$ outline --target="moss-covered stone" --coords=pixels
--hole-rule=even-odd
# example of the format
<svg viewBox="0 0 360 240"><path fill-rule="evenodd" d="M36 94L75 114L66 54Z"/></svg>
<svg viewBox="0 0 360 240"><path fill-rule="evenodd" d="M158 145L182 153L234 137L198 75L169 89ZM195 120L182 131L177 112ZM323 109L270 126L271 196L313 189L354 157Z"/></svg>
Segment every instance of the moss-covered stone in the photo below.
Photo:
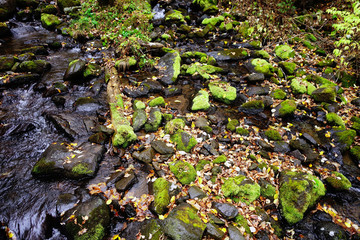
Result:
<svg viewBox="0 0 360 240"><path fill-rule="evenodd" d="M193 103L191 109L193 111L204 110L204 111L208 110L210 106L209 99L209 93L204 90L200 90L196 95L193 100Z"/></svg>
<svg viewBox="0 0 360 240"><path fill-rule="evenodd" d="M267 59L271 58L270 57L269 53L264 50L258 50L254 52L254 56L258 58Z"/></svg>
<svg viewBox="0 0 360 240"><path fill-rule="evenodd" d="M149 102L149 106L152 107L160 106L165 107L165 102L164 98L160 96L160 97L155 98L153 99Z"/></svg>
<svg viewBox="0 0 360 240"><path fill-rule="evenodd" d="M316 88L313 84L303 79L299 78L293 78L291 81L291 82L290 86L294 94L303 94L305 93L310 95Z"/></svg>
<svg viewBox="0 0 360 240"><path fill-rule="evenodd" d="M273 75L274 69L272 65L267 61L264 59L256 58L252 60L251 59L251 63L254 67L254 70L257 72L262 73L266 76L271 76Z"/></svg>
<svg viewBox="0 0 360 240"><path fill-rule="evenodd" d="M200 59L204 57L208 57L206 53L194 51L190 51L183 53L181 56L181 58L193 58Z"/></svg>
<svg viewBox="0 0 360 240"><path fill-rule="evenodd" d="M190 152L193 147L197 144L197 140L189 134L188 133L181 130L178 130L175 134L171 136L171 141L175 143L176 145L177 150L181 151Z"/></svg>
<svg viewBox="0 0 360 240"><path fill-rule="evenodd" d="M194 0L193 3L195 5L199 6L202 10L203 11L209 13L214 13L218 11L217 2L217 0Z"/></svg>
<svg viewBox="0 0 360 240"><path fill-rule="evenodd" d="M47 62L44 60L34 60L32 61L26 61L22 62L19 66L19 70L23 72L40 73L40 74L45 72L45 71L49 70L51 66L49 62Z"/></svg>
<svg viewBox="0 0 360 240"><path fill-rule="evenodd" d="M102 67L97 64L93 63L88 63L83 73L84 78L91 78L96 77L100 75L102 70L101 68Z"/></svg>
<svg viewBox="0 0 360 240"><path fill-rule="evenodd" d="M239 124L239 121L236 119L232 119L227 123L226 128L226 129L231 131L234 132L235 132L236 128Z"/></svg>
<svg viewBox="0 0 360 240"><path fill-rule="evenodd" d="M350 150L350 153L354 162L360 164L360 147L359 145L355 145L357 146L353 146Z"/></svg>
<svg viewBox="0 0 360 240"><path fill-rule="evenodd" d="M143 102L139 100L135 100L133 105L133 109L136 110L144 110L146 107L145 103L143 103Z"/></svg>
<svg viewBox="0 0 360 240"><path fill-rule="evenodd" d="M203 170L204 166L211 163L209 162L211 161L205 160L200 160L196 166L196 171L200 171Z"/></svg>
<svg viewBox="0 0 360 240"><path fill-rule="evenodd" d="M278 141L282 140L282 138L279 132L278 131L273 129L268 129L270 130L265 131L265 136L270 140Z"/></svg>
<svg viewBox="0 0 360 240"><path fill-rule="evenodd" d="M227 104L229 104L233 102L236 98L237 94L236 93L236 88L231 86L229 83L225 82L213 82L209 83L209 89L212 95L215 99L223 102Z"/></svg>
<svg viewBox="0 0 360 240"><path fill-rule="evenodd" d="M269 184L265 184L265 185L261 187L261 196L262 196L269 199L273 199L275 194L276 194L276 189L273 185Z"/></svg>
<svg viewBox="0 0 360 240"><path fill-rule="evenodd" d="M64 8L72 7L76 6L80 6L80 1L78 0L57 0L57 4L61 10L64 10Z"/></svg>
<svg viewBox="0 0 360 240"><path fill-rule="evenodd" d="M144 127L145 131L148 132L154 132L158 130L158 129L161 124L162 120L162 114L160 110L161 109L156 108L152 108L150 111L149 118L147 122Z"/></svg>
<svg viewBox="0 0 360 240"><path fill-rule="evenodd" d="M176 162L173 162L169 164L170 170L175 176L179 181L180 183L184 185L189 184L195 180L196 178L196 171L194 167L189 163L182 160L180 160Z"/></svg>
<svg viewBox="0 0 360 240"><path fill-rule="evenodd" d="M166 134L170 134L172 135L177 132L175 131L181 130L185 127L185 123L183 119L177 118L178 119L169 120L171 121L167 122L164 129Z"/></svg>
<svg viewBox="0 0 360 240"><path fill-rule="evenodd" d="M294 224L298 222L303 219L304 213L311 207L315 205L318 199L322 196L324 196L326 191L323 183L316 177L310 174L298 172L285 171L281 173L279 193L279 199L281 212L284 217L289 224Z"/></svg>
<svg viewBox="0 0 360 240"><path fill-rule="evenodd" d="M294 74L295 70L297 65L295 63L291 62L280 62L279 65L285 72L286 73L292 75Z"/></svg>
<svg viewBox="0 0 360 240"><path fill-rule="evenodd" d="M240 214L238 214L233 221L234 221L239 228L244 228L247 235L248 234L250 237L251 235L252 234L249 226L247 221L245 217Z"/></svg>
<svg viewBox="0 0 360 240"><path fill-rule="evenodd" d="M286 60L295 56L295 51L288 45L280 45L275 48L275 55L284 60Z"/></svg>
<svg viewBox="0 0 360 240"><path fill-rule="evenodd" d="M339 116L335 113L331 112L331 113L326 114L326 119L328 123L333 124L334 124L341 127L345 127L345 124L341 117Z"/></svg>
<svg viewBox="0 0 360 240"><path fill-rule="evenodd" d="M79 175L78 176L90 174L94 174L94 170L89 168L89 166L85 163L86 164L82 163L79 163L73 167L72 170L71 170L74 175L75 176Z"/></svg>
<svg viewBox="0 0 360 240"><path fill-rule="evenodd" d="M329 177L325 179L327 183L331 185L334 189L339 190L349 190L351 187L352 186L351 183L342 173L338 172L332 172L332 176Z"/></svg>
<svg viewBox="0 0 360 240"><path fill-rule="evenodd" d="M341 143L345 144L347 150L352 144L353 144L356 136L356 131L351 129L349 129L347 130L339 131L335 133L335 135L338 141Z"/></svg>
<svg viewBox="0 0 360 240"><path fill-rule="evenodd" d="M295 112L296 108L296 104L294 100L286 100L281 103L280 104L280 108L278 109L278 113L280 117L283 117L291 115Z"/></svg>
<svg viewBox="0 0 360 240"><path fill-rule="evenodd" d="M234 177L231 177L227 179L224 180L224 184L221 187L222 192L225 197L232 197L239 198L239 200L248 204L252 202L257 199L260 195L260 186L256 183L253 182L249 180L244 176L238 176Z"/></svg>
<svg viewBox="0 0 360 240"><path fill-rule="evenodd" d="M225 18L223 17L225 16L221 16L220 14L220 16L208 18L205 18L202 22L202 24L206 25L210 24L214 26L219 25L217 24L223 22Z"/></svg>
<svg viewBox="0 0 360 240"><path fill-rule="evenodd" d="M204 79L209 79L211 78L211 74L224 72L223 71L223 69L221 68L210 65L204 65L197 62L193 64L191 64L188 68L187 67L186 74L194 76L198 75L202 77Z"/></svg>
<svg viewBox="0 0 360 240"><path fill-rule="evenodd" d="M216 164L220 164L226 162L227 158L225 155L221 155L219 156L213 160L213 163Z"/></svg>
<svg viewBox="0 0 360 240"><path fill-rule="evenodd" d="M10 57L2 56L4 57L0 57L0 71L7 71L11 70L14 65L16 61L14 57Z"/></svg>
<svg viewBox="0 0 360 240"><path fill-rule="evenodd" d="M286 92L285 92L281 89L277 89L274 91L272 91L270 95L275 99L281 99L281 100L285 98L286 96Z"/></svg>
<svg viewBox="0 0 360 240"><path fill-rule="evenodd" d="M168 12L165 16L165 21L169 21L174 22L184 23L186 22L184 17L182 13L180 11L176 10L172 10Z"/></svg>
<svg viewBox="0 0 360 240"><path fill-rule="evenodd" d="M56 16L52 14L41 13L41 22L43 27L49 29L53 29L61 23L61 19Z"/></svg>
<svg viewBox="0 0 360 240"><path fill-rule="evenodd" d="M242 104L241 107L247 109L264 109L265 106L263 101L261 100L252 100Z"/></svg>
<svg viewBox="0 0 360 240"><path fill-rule="evenodd" d="M169 193L170 183L166 180L163 178L157 178L153 184L154 198L154 211L159 215L163 214L166 212L168 204L170 203L170 197Z"/></svg>
<svg viewBox="0 0 360 240"><path fill-rule="evenodd" d="M241 127L237 127L236 129L236 133L244 136L249 136L249 130Z"/></svg>
<svg viewBox="0 0 360 240"><path fill-rule="evenodd" d="M313 91L311 95L317 103L318 102L328 102L330 103L334 101L336 96L336 89L333 87L326 87L322 88L319 88Z"/></svg>

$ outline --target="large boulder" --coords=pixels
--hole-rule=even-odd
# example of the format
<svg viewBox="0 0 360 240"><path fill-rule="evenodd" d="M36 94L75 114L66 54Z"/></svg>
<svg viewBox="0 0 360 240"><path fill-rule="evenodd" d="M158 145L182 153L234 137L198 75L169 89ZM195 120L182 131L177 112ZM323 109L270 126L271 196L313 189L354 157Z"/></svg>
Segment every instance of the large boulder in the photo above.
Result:
<svg viewBox="0 0 360 240"><path fill-rule="evenodd" d="M0 79L0 87L19 87L17 86L28 84L42 80L39 74L22 74L20 75L16 75L9 78Z"/></svg>
<svg viewBox="0 0 360 240"><path fill-rule="evenodd" d="M83 74L86 68L86 62L80 59L76 59L69 63L69 65L66 71L64 76L64 80L67 81L80 82L83 78Z"/></svg>
<svg viewBox="0 0 360 240"><path fill-rule="evenodd" d="M61 23L61 19L56 16L52 14L41 13L41 22L43 27L47 29L53 29Z"/></svg>
<svg viewBox="0 0 360 240"><path fill-rule="evenodd" d="M314 206L320 197L325 195L326 190L322 181L313 175L300 172L285 171L281 173L280 181L279 196L280 209L283 216L289 224L294 224L298 222L303 219L305 212L310 208Z"/></svg>
<svg viewBox="0 0 360 240"><path fill-rule="evenodd" d="M219 81L221 82L213 82L209 83L209 89L212 95L215 99L225 103L227 104L231 104L236 98L237 94L236 93L236 88L231 86L229 83Z"/></svg>
<svg viewBox="0 0 360 240"><path fill-rule="evenodd" d="M86 142L79 146L75 143L72 144L56 143L51 144L43 153L40 158L34 166L32 170L32 174L37 177L56 178L64 177L72 179L79 179L83 178L94 177L98 168L98 165L103 155L105 150L104 146L93 144Z"/></svg>
<svg viewBox="0 0 360 240"><path fill-rule="evenodd" d="M179 181L180 183L184 185L189 184L195 180L196 178L196 170L190 163L180 160L179 161L170 163L169 166L170 170L175 176Z"/></svg>
<svg viewBox="0 0 360 240"><path fill-rule="evenodd" d="M160 80L164 85L170 85L175 83L180 72L181 62L181 58L179 52L175 51L172 51L163 56L159 61L157 68L159 69L159 73L161 77Z"/></svg>
<svg viewBox="0 0 360 240"><path fill-rule="evenodd" d="M176 118L171 120L166 123L164 130L166 134L171 134L171 135L175 134L178 130L180 130L184 129L185 125L185 121L184 120L180 118Z"/></svg>
<svg viewBox="0 0 360 240"><path fill-rule="evenodd" d="M102 240L105 236L110 223L110 211L104 200L98 197L89 199L85 202L79 204L73 208L67 211L61 219L63 225L66 233L71 239L78 240Z"/></svg>
<svg viewBox="0 0 360 240"><path fill-rule="evenodd" d="M175 134L171 136L171 141L175 143L176 145L177 150L181 151L190 152L193 147L197 144L197 140L188 133L184 131L180 130L178 130Z"/></svg>
<svg viewBox="0 0 360 240"><path fill-rule="evenodd" d="M239 200L248 204L251 203L260 197L260 193L261 189L259 185L256 183L248 179L247 180L245 176L239 175L241 176L232 177L225 179L223 184L221 187L222 192L225 197L231 197Z"/></svg>
<svg viewBox="0 0 360 240"><path fill-rule="evenodd" d="M193 111L204 110L204 111L208 110L210 106L209 99L209 93L204 90L200 90L196 95L193 100L193 103L191 109Z"/></svg>
<svg viewBox="0 0 360 240"><path fill-rule="evenodd" d="M49 70L51 67L50 63L44 60L35 60L31 61L25 61L19 64L19 71L24 72L28 72L41 74Z"/></svg>
<svg viewBox="0 0 360 240"><path fill-rule="evenodd" d="M198 240L202 239L202 236L206 227L206 226L202 221L198 215L196 209L190 205L186 203L182 203L172 210L169 215L161 224L162 228L166 235L170 237L175 240L181 240L185 239L190 240Z"/></svg>

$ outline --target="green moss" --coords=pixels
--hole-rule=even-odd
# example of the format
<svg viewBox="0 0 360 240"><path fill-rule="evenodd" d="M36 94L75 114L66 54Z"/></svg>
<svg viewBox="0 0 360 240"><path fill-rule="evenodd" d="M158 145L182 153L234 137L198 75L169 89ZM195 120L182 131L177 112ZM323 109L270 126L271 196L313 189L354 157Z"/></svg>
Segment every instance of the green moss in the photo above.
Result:
<svg viewBox="0 0 360 240"><path fill-rule="evenodd" d="M266 131L265 130L265 135L268 139L276 141L278 141L282 140L282 138L280 134L277 130L270 129Z"/></svg>
<svg viewBox="0 0 360 240"><path fill-rule="evenodd" d="M241 135L244 136L249 136L249 130L245 129L241 127L237 127L236 129L236 133Z"/></svg>
<svg viewBox="0 0 360 240"><path fill-rule="evenodd" d="M215 159L213 161L214 164L220 164L226 162L227 158L225 155L221 155L219 156Z"/></svg>
<svg viewBox="0 0 360 240"><path fill-rule="evenodd" d="M229 104L233 102L236 98L237 94L236 93L236 88L231 86L229 83L223 82L212 82L210 83L209 84L209 89L211 93L214 98L227 104Z"/></svg>
<svg viewBox="0 0 360 240"><path fill-rule="evenodd" d="M181 130L178 130L177 133L171 136L171 141L177 144L176 145L177 150L181 151L190 152L193 147L197 144L197 140L189 134Z"/></svg>
<svg viewBox="0 0 360 240"><path fill-rule="evenodd" d="M209 79L211 78L211 74L224 72L223 71L223 69L221 68L210 65L203 65L197 62L193 64L192 64L187 68L186 73L186 74L191 75L199 75L204 79Z"/></svg>
<svg viewBox="0 0 360 240"><path fill-rule="evenodd" d="M245 176L237 176L235 177L231 177L225 180L224 179L224 183L221 187L222 192L225 197L235 197L239 198L239 200L248 204L252 202L257 199L260 195L260 186L256 183L252 182L248 180L245 180Z"/></svg>
<svg viewBox="0 0 360 240"><path fill-rule="evenodd" d="M217 4L217 0L194 0L193 3L194 4L200 7L204 12L213 13L217 12L218 10Z"/></svg>
<svg viewBox="0 0 360 240"><path fill-rule="evenodd" d="M152 107L160 106L165 107L165 102L164 98L160 96L161 97L158 97L154 99L153 99L149 102L149 106Z"/></svg>
<svg viewBox="0 0 360 240"><path fill-rule="evenodd" d="M146 107L145 103L141 102L143 101L135 100L133 106L134 110L142 110L146 108Z"/></svg>
<svg viewBox="0 0 360 240"><path fill-rule="evenodd" d="M295 78L291 80L291 84L290 85L292 90L294 94L302 94L306 93L310 95L316 88L313 84L307 81L300 78Z"/></svg>
<svg viewBox="0 0 360 240"><path fill-rule="evenodd" d="M7 57L3 56L5 57L0 57L0 71L7 71L12 70L10 69L14 66L15 62L15 58L13 57Z"/></svg>
<svg viewBox="0 0 360 240"><path fill-rule="evenodd" d="M163 178L157 178L153 184L154 198L154 209L156 213L160 215L165 213L167 209L167 207L170 202L170 198L169 191L170 183L166 180Z"/></svg>
<svg viewBox="0 0 360 240"><path fill-rule="evenodd" d="M351 155L354 159L355 160L354 162L360 163L360 146L356 145L357 146L352 147L350 150Z"/></svg>
<svg viewBox="0 0 360 240"><path fill-rule="evenodd" d="M164 112L163 117L165 120L166 121L171 121L169 120L173 119L173 115L171 114L165 113Z"/></svg>
<svg viewBox="0 0 360 240"><path fill-rule="evenodd" d="M171 163L169 164L170 170L175 176L179 181L180 183L184 185L189 184L195 180L196 178L196 171L194 167L189 163L186 162L182 160L180 160L175 163Z"/></svg>
<svg viewBox="0 0 360 240"><path fill-rule="evenodd" d="M232 119L227 123L226 128L226 129L233 132L235 131L237 126L239 125L239 121L236 119Z"/></svg>
<svg viewBox="0 0 360 240"><path fill-rule="evenodd" d="M89 168L88 164L84 163L80 163L76 164L71 170L73 174L79 176L88 174L92 174L93 172L93 170L89 169Z"/></svg>
<svg viewBox="0 0 360 240"><path fill-rule="evenodd" d="M316 46L312 45L311 42L304 40L302 40L302 44L306 47L311 50L316 48Z"/></svg>
<svg viewBox="0 0 360 240"><path fill-rule="evenodd" d="M206 58L208 57L206 53L194 51L189 51L184 53L180 56L183 58L195 58L200 59L204 57Z"/></svg>
<svg viewBox="0 0 360 240"><path fill-rule="evenodd" d="M99 76L101 72L101 67L99 65L91 63L89 63L86 68L83 74L84 77L87 78Z"/></svg>
<svg viewBox="0 0 360 240"><path fill-rule="evenodd" d="M261 196L262 196L269 199L273 199L275 194L276 194L276 189L273 185L269 184L267 184L263 187L261 187Z"/></svg>
<svg viewBox="0 0 360 240"><path fill-rule="evenodd" d="M117 147L121 147L125 148L132 142L136 140L137 140L137 136L134 132L132 127L128 125L120 125L116 127L115 133L112 140L113 146Z"/></svg>
<svg viewBox="0 0 360 240"><path fill-rule="evenodd" d="M203 25L207 25L210 24L214 26L219 25L217 24L224 21L224 16L221 16L221 15L217 17L205 18L202 22Z"/></svg>
<svg viewBox="0 0 360 240"><path fill-rule="evenodd" d="M183 15L180 11L176 10L172 10L168 12L165 16L165 21L171 21L184 23L186 22Z"/></svg>
<svg viewBox="0 0 360 240"><path fill-rule="evenodd" d="M61 23L61 20L56 16L52 14L41 13L41 22L44 28L50 29L54 29L55 27Z"/></svg>
<svg viewBox="0 0 360 240"><path fill-rule="evenodd" d="M286 97L286 93L281 89L276 89L275 91L271 92L271 96L275 99L281 99L281 100L285 98Z"/></svg>
<svg viewBox="0 0 360 240"><path fill-rule="evenodd" d="M297 65L295 63L291 62L281 62L280 61L279 66L283 68L286 73L291 75L294 74L295 70Z"/></svg>
<svg viewBox="0 0 360 240"><path fill-rule="evenodd" d="M150 114L150 118L149 118L147 123L145 124L144 128L146 132L153 132L157 131L162 121L162 112L161 114L160 110L156 110L158 111L151 111Z"/></svg>
<svg viewBox="0 0 360 240"><path fill-rule="evenodd" d="M44 174L52 172L53 169L55 165L55 161L46 161L46 159L45 158L41 158L35 165L32 170L32 174L36 175L40 174Z"/></svg>
<svg viewBox="0 0 360 240"><path fill-rule="evenodd" d="M200 90L196 95L193 100L193 103L191 109L192 111L205 110L205 111L209 109L210 105L209 100L209 93L204 90Z"/></svg>
<svg viewBox="0 0 360 240"><path fill-rule="evenodd" d="M259 58L267 59L271 58L270 57L269 53L264 50L257 50L259 51L255 51L254 55Z"/></svg>
<svg viewBox="0 0 360 240"><path fill-rule="evenodd" d="M345 144L347 149L348 148L353 144L356 136L356 132L357 131L349 129L351 130L347 130L336 132L335 134L338 139L339 142Z"/></svg>
<svg viewBox="0 0 360 240"><path fill-rule="evenodd" d="M286 45L280 45L275 48L275 55L284 60L286 60L295 56L295 52L290 46Z"/></svg>
<svg viewBox="0 0 360 240"><path fill-rule="evenodd" d="M200 171L203 170L204 166L211 163L209 162L211 161L205 160L200 160L196 166L196 171Z"/></svg>
<svg viewBox="0 0 360 240"><path fill-rule="evenodd" d="M349 190L351 187L352 186L351 183L342 173L338 172L331 172L333 173L331 174L335 176L329 176L331 177L326 178L327 183L328 183L334 188L338 190Z"/></svg>
<svg viewBox="0 0 360 240"><path fill-rule="evenodd" d="M261 100L252 100L242 104L241 106L242 108L251 109L264 109L265 106L263 101Z"/></svg>
<svg viewBox="0 0 360 240"><path fill-rule="evenodd" d="M274 71L274 69L272 65L264 59L256 58L252 60L251 59L251 63L254 67L254 70L257 72L262 73L266 76L272 76Z"/></svg>
<svg viewBox="0 0 360 240"><path fill-rule="evenodd" d="M185 127L185 123L183 119L178 118L176 119L170 120L170 121L166 123L164 130L165 130L165 133L173 135L177 130L183 129Z"/></svg>
<svg viewBox="0 0 360 240"><path fill-rule="evenodd" d="M284 100L280 105L279 112L279 116L282 117L288 116L293 114L295 112L296 108L296 104L294 100Z"/></svg>
<svg viewBox="0 0 360 240"><path fill-rule="evenodd" d="M57 4L62 11L64 8L78 6L80 5L80 1L76 0L58 0L57 3Z"/></svg>
<svg viewBox="0 0 360 240"><path fill-rule="evenodd" d="M235 222L237 226L241 228L242 227L244 228L246 233L251 236L251 234L252 234L249 226L247 221L245 217L244 217L240 214L238 214L233 221Z"/></svg>
<svg viewBox="0 0 360 240"><path fill-rule="evenodd" d="M331 113L326 114L326 119L330 124L334 124L339 126L341 127L345 127L345 124L341 117L339 116L335 113L331 112Z"/></svg>
<svg viewBox="0 0 360 240"><path fill-rule="evenodd" d="M181 58L179 53L180 52L176 51L173 53L176 55L174 59L173 66L173 72L174 70L172 80L174 82L177 80L178 76L180 73L181 62Z"/></svg>

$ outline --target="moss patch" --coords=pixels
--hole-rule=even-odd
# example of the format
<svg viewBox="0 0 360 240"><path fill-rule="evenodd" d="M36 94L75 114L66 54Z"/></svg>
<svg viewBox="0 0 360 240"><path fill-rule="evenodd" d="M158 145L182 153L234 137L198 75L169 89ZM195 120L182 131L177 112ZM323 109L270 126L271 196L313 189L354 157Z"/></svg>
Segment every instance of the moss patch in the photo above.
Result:
<svg viewBox="0 0 360 240"><path fill-rule="evenodd" d="M328 183L334 188L338 190L349 190L351 187L352 186L351 183L342 173L338 172L332 172L332 175L334 175L327 178L326 177L326 182Z"/></svg>
<svg viewBox="0 0 360 240"><path fill-rule="evenodd" d="M196 178L196 171L194 167L190 164L184 161L180 160L175 163L171 163L169 164L170 170L175 176L179 181L180 183L184 185L189 184L195 180Z"/></svg>
<svg viewBox="0 0 360 240"><path fill-rule="evenodd" d="M270 129L266 131L265 132L265 136L270 140L278 141L282 140L282 138L280 134L277 130Z"/></svg>
<svg viewBox="0 0 360 240"><path fill-rule="evenodd" d="M166 180L163 178L157 178L153 184L154 198L154 209L156 213L160 215L165 213L167 209L167 207L170 202L170 198L169 191L170 183Z"/></svg>
<svg viewBox="0 0 360 240"><path fill-rule="evenodd" d="M246 179L246 177L244 176L238 176L234 177L231 177L227 179L224 180L224 184L221 187L222 192L225 197L234 197L239 199L239 200L248 204L252 202L257 199L260 195L260 187L258 184Z"/></svg>

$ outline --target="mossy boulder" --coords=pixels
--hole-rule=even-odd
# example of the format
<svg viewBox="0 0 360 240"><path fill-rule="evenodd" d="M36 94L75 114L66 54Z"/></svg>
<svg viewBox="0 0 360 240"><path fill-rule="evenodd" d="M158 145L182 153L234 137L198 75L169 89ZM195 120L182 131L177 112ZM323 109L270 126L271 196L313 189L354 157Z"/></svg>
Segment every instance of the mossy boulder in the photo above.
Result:
<svg viewBox="0 0 360 240"><path fill-rule="evenodd" d="M276 188L272 185L270 183L266 183L261 185L261 196L262 196L269 199L273 199L276 193Z"/></svg>
<svg viewBox="0 0 360 240"><path fill-rule="evenodd" d="M50 69L51 67L50 63L44 60L35 60L31 61L25 61L21 63L20 63L18 71L25 72L37 73L41 74Z"/></svg>
<svg viewBox="0 0 360 240"><path fill-rule="evenodd" d="M83 73L83 77L86 78L93 78L99 76L101 74L102 70L100 65L93 63L88 63Z"/></svg>
<svg viewBox="0 0 360 240"><path fill-rule="evenodd" d="M170 193L169 195L170 182L163 178L157 178L153 184L154 200L154 211L159 215L163 214L167 211L167 207L170 202Z"/></svg>
<svg viewBox="0 0 360 240"><path fill-rule="evenodd" d="M53 29L61 23L61 19L56 16L52 14L41 13L41 22L43 27L47 29Z"/></svg>
<svg viewBox="0 0 360 240"><path fill-rule="evenodd" d="M332 187L337 190L349 190L351 187L352 186L350 181L341 173L339 172L334 172L336 171L332 172L332 175L325 179L328 184Z"/></svg>
<svg viewBox="0 0 360 240"><path fill-rule="evenodd" d="M266 60L270 58L270 57L269 53L264 50L258 50L254 52L254 56L257 58L259 58L266 59Z"/></svg>
<svg viewBox="0 0 360 240"><path fill-rule="evenodd" d="M281 62L280 61L279 66L282 68L286 74L292 75L296 72L295 71L297 65L295 63L291 62Z"/></svg>
<svg viewBox="0 0 360 240"><path fill-rule="evenodd" d="M2 56L1 58L0 56L0 70L1 72L6 71L7 71L11 70L15 63L16 63L16 59L13 57Z"/></svg>
<svg viewBox="0 0 360 240"><path fill-rule="evenodd" d="M335 113L331 112L331 113L326 114L326 119L329 124L334 124L336 125L344 128L345 126L345 124L341 117L339 116Z"/></svg>
<svg viewBox="0 0 360 240"><path fill-rule="evenodd" d="M298 78L293 78L291 81L291 82L290 86L294 94L303 94L305 93L311 95L314 90L316 90L316 88L313 84L309 82L304 79Z"/></svg>
<svg viewBox="0 0 360 240"><path fill-rule="evenodd" d="M236 129L236 133L244 136L249 136L250 133L249 130L241 127L237 127Z"/></svg>
<svg viewBox="0 0 360 240"><path fill-rule="evenodd" d="M196 171L194 167L189 163L182 160L178 160L180 161L169 163L170 172L171 171L179 181L181 184L185 185L189 184L195 180L196 178Z"/></svg>
<svg viewBox="0 0 360 240"><path fill-rule="evenodd" d="M284 117L293 115L297 107L296 104L297 103L293 100L285 100L278 105L277 110L278 108L277 113L279 117Z"/></svg>
<svg viewBox="0 0 360 240"><path fill-rule="evenodd" d="M192 64L187 68L186 73L186 74L194 76L200 75L199 76L204 79L209 79L211 78L211 74L224 72L223 71L223 69L221 68L210 65L202 64L201 64L197 62L193 64Z"/></svg>
<svg viewBox="0 0 360 240"><path fill-rule="evenodd" d="M68 67L64 75L64 80L67 81L72 81L76 83L81 82L84 78L83 79L83 74L86 68L86 62L80 59L77 59L70 62Z"/></svg>
<svg viewBox="0 0 360 240"><path fill-rule="evenodd" d="M210 24L214 26L218 25L218 23L220 23L224 21L225 20L224 16L221 16L220 14L220 16L208 18L205 18L202 22L203 25L207 25Z"/></svg>
<svg viewBox="0 0 360 240"><path fill-rule="evenodd" d="M155 98L150 101L149 104L150 107L155 107L160 106L165 107L165 102L164 98L160 96L160 97Z"/></svg>
<svg viewBox="0 0 360 240"><path fill-rule="evenodd" d="M165 127L164 129L166 134L170 134L172 135L178 131L178 130L182 130L185 126L185 123L183 119L177 118L178 119L173 119L166 123Z"/></svg>
<svg viewBox="0 0 360 240"><path fill-rule="evenodd" d="M57 4L59 8L63 11L65 7L66 8L71 7L80 6L80 1L78 0L57 0Z"/></svg>
<svg viewBox="0 0 360 240"><path fill-rule="evenodd" d="M153 132L157 131L162 121L162 114L160 110L161 109L156 108L152 108L150 111L149 118L147 122L144 127L146 132Z"/></svg>
<svg viewBox="0 0 360 240"><path fill-rule="evenodd" d="M334 87L325 87L323 88L318 88L311 93L311 95L316 102L326 102L330 103L334 101L336 96L336 88Z"/></svg>
<svg viewBox="0 0 360 240"><path fill-rule="evenodd" d="M190 205L186 203L182 203L176 207L171 211L169 215L164 221L160 223L165 234L170 237L174 240L185 240L183 239L192 240L201 240L204 232L206 228L206 226L197 214L197 210Z"/></svg>
<svg viewBox="0 0 360 240"><path fill-rule="evenodd" d="M260 187L257 183L253 182L245 177L246 176L239 175L241 176L232 177L225 179L223 184L221 187L222 192L225 197L231 197L235 199L239 199L239 200L248 204L249 204L256 200L260 195Z"/></svg>
<svg viewBox="0 0 360 240"><path fill-rule="evenodd" d="M79 204L75 207L65 212L64 216L61 217L61 222L64 227L66 233L71 239L78 240L102 240L106 235L109 227L110 221L110 211L104 200L98 197L94 197L96 198L91 198L85 202Z"/></svg>
<svg viewBox="0 0 360 240"><path fill-rule="evenodd" d="M158 219L151 219L149 222L142 226L141 231L141 237L139 238L144 239L161 240L164 234L163 230L162 230Z"/></svg>
<svg viewBox="0 0 360 240"><path fill-rule="evenodd" d="M213 82L209 83L209 89L212 95L215 99L225 103L228 104L232 103L236 98L237 94L236 93L236 88L231 86L229 83L219 81L221 82Z"/></svg>
<svg viewBox="0 0 360 240"><path fill-rule="evenodd" d="M136 110L144 110L146 107L145 103L139 100L135 100L133 104L133 109Z"/></svg>
<svg viewBox="0 0 360 240"><path fill-rule="evenodd" d="M226 126L226 129L230 131L235 132L236 128L239 124L239 121L236 119L233 119L229 120Z"/></svg>
<svg viewBox="0 0 360 240"><path fill-rule="evenodd" d="M165 17L165 21L168 22L184 23L186 22L184 17L182 13L180 11L176 10L170 10L170 11L166 13Z"/></svg>
<svg viewBox="0 0 360 240"><path fill-rule="evenodd" d="M280 134L277 130L271 129L265 131L265 135L269 140L278 141L282 140L282 138Z"/></svg>
<svg viewBox="0 0 360 240"><path fill-rule="evenodd" d="M197 140L188 133L181 130L178 130L175 134L171 136L171 141L175 143L176 145L177 150L181 151L190 152L193 147L197 144Z"/></svg>
<svg viewBox="0 0 360 240"><path fill-rule="evenodd" d="M193 111L197 111L201 110L205 111L209 109L210 105L209 98L209 93L204 90L200 90L196 95L193 100L192 106L191 109Z"/></svg>
<svg viewBox="0 0 360 240"><path fill-rule="evenodd" d="M138 131L144 126L147 121L147 117L146 112L142 109L138 109L134 111L133 118L132 126L134 131Z"/></svg>
<svg viewBox="0 0 360 240"><path fill-rule="evenodd" d="M275 48L275 52L276 56L277 56L281 59L286 60L295 56L295 51L288 45L280 45Z"/></svg>
<svg viewBox="0 0 360 240"><path fill-rule="evenodd" d="M357 146L353 146L350 150L350 153L353 161L358 164L360 164L360 147L359 145L355 145Z"/></svg>
<svg viewBox="0 0 360 240"><path fill-rule="evenodd" d="M213 164L220 164L226 162L227 158L225 155L221 155L217 157L213 160Z"/></svg>
<svg viewBox="0 0 360 240"><path fill-rule="evenodd" d="M210 13L216 13L218 10L217 3L219 2L216 0L194 0L193 2L193 6L194 5L201 8L203 12Z"/></svg>
<svg viewBox="0 0 360 240"><path fill-rule="evenodd" d="M202 52L193 51L189 51L184 53L181 55L181 58L195 58L200 59L204 57L208 58L207 57L207 54Z"/></svg>
<svg viewBox="0 0 360 240"><path fill-rule="evenodd" d="M275 99L281 99L281 100L285 98L286 96L286 92L281 89L277 89L273 91L272 91L270 95Z"/></svg>
<svg viewBox="0 0 360 240"><path fill-rule="evenodd" d="M344 130L338 131L334 133L336 140L340 143L345 145L344 149L349 149L350 146L354 143L356 135L356 131L351 129L347 129L349 130Z"/></svg>
<svg viewBox="0 0 360 240"><path fill-rule="evenodd" d="M267 61L264 59L258 58L254 58L256 59L251 60L251 63L254 68L255 71L259 73L263 73L266 76L272 76L274 71L274 69L272 65Z"/></svg>
<svg viewBox="0 0 360 240"><path fill-rule="evenodd" d="M241 108L248 109L263 110L265 106L264 102L261 100L252 100L242 104L241 107Z"/></svg>
<svg viewBox="0 0 360 240"><path fill-rule="evenodd" d="M300 172L285 171L281 173L280 181L279 196L280 209L283 216L290 225L294 224L298 222L303 219L305 212L310 208L314 206L320 197L325 195L326 190L322 181L313 175Z"/></svg>
<svg viewBox="0 0 360 240"><path fill-rule="evenodd" d="M159 69L159 73L161 77L160 80L164 85L170 85L175 83L180 73L181 62L181 58L179 53L178 51L174 51L172 50L166 54L160 59L158 64L157 67Z"/></svg>

